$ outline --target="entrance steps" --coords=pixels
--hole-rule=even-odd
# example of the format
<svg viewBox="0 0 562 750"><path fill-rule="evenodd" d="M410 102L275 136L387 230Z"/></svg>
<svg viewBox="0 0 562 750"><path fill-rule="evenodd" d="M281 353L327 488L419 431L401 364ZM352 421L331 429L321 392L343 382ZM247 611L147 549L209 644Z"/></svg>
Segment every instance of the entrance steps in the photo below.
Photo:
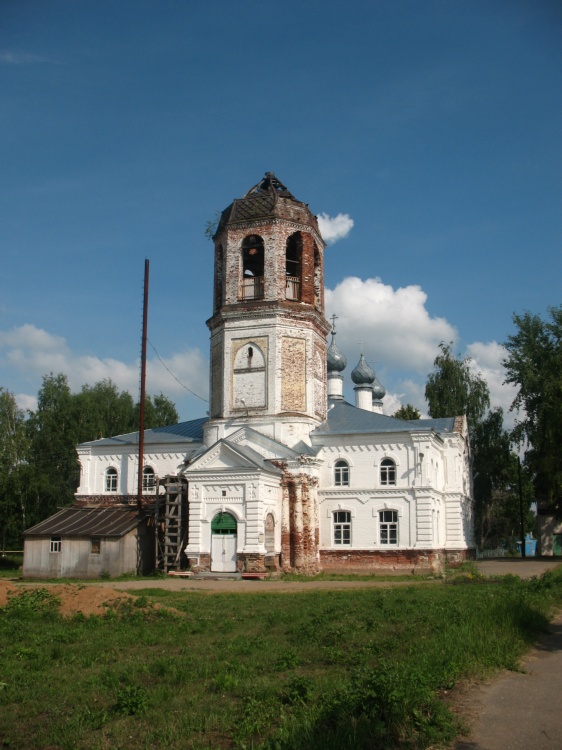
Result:
<svg viewBox="0 0 562 750"><path fill-rule="evenodd" d="M192 576L193 580L209 579L214 580L242 580L242 575L237 572L199 572Z"/></svg>

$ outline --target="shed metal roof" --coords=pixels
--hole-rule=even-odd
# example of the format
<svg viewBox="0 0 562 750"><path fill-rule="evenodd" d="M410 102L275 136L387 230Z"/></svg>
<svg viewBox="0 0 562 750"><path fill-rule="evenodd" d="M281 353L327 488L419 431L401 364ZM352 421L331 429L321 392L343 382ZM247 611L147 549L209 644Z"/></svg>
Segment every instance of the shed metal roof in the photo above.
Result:
<svg viewBox="0 0 562 750"><path fill-rule="evenodd" d="M136 510L112 508L86 508L70 507L62 510L25 531L24 534L28 536L38 536L107 537L119 537L123 536L136 527L142 518Z"/></svg>

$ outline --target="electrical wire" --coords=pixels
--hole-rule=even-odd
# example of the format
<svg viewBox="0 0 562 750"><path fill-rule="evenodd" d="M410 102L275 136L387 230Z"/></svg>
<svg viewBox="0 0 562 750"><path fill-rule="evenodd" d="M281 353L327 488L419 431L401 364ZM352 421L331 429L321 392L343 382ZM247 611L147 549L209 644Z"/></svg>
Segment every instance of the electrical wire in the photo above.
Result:
<svg viewBox="0 0 562 750"><path fill-rule="evenodd" d="M196 397L205 402L205 403L209 403L208 400L202 397L183 384L166 365L160 356L158 352L154 346L147 337L147 341L150 345L154 351L158 359L163 366L168 372L176 381L176 382L191 394Z"/></svg>

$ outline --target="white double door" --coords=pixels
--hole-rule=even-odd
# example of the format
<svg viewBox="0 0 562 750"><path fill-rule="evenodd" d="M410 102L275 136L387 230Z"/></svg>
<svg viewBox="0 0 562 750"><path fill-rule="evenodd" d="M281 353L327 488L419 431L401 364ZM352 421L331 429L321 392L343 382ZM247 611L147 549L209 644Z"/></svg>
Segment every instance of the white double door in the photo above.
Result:
<svg viewBox="0 0 562 750"><path fill-rule="evenodd" d="M211 572L236 572L237 568L236 563L236 558L237 536L234 534L211 534Z"/></svg>

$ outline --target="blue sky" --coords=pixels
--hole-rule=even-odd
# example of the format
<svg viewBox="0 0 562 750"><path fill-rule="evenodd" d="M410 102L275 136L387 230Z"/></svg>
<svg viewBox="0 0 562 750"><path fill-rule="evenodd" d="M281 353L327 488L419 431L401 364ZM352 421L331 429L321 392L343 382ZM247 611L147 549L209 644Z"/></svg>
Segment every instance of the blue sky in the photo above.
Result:
<svg viewBox="0 0 562 750"><path fill-rule="evenodd" d="M185 385L205 398L208 392L208 331L204 323L212 311L212 244L204 237L204 223L272 170L315 213L325 215L328 237L338 216L348 230L325 251L328 312L338 314L338 343L352 368L359 356L359 341L388 391L386 411L410 400L423 410L423 386L441 340L454 340L456 351L470 355L490 384L494 402L507 407L513 395L503 385L501 342L512 332L512 312L527 310L544 315L548 305L560 305L561 268L562 5L544 0L339 2L246 0L199 3L169 0L5 0L0 3L0 74L2 158L0 189L0 385L16 393L20 404L31 407L44 373L66 372L74 389L108 376L137 396L144 258L151 263L149 339L170 371ZM148 391L169 394L184 420L203 415L207 407L174 381L149 347Z"/></svg>

